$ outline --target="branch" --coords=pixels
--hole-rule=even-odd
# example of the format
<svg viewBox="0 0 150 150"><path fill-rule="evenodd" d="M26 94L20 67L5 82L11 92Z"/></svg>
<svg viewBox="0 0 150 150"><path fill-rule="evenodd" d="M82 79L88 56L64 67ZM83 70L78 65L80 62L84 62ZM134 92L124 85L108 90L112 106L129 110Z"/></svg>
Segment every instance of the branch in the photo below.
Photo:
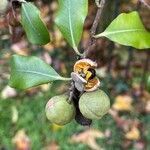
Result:
<svg viewBox="0 0 150 150"><path fill-rule="evenodd" d="M147 2L144 0L138 0L142 3L146 6L146 7L150 9L150 7L149 2Z"/></svg>
<svg viewBox="0 0 150 150"><path fill-rule="evenodd" d="M75 120L80 124L84 126L90 126L92 122L92 120L87 118L83 116L79 109L79 99L82 94L82 93L75 88L74 82L72 82L71 85L70 89L68 102L71 103L72 101L75 105L76 109L76 113ZM102 13L106 0L101 0L100 4L99 1L95 0L96 4L98 8L95 19L94 20L91 30L90 38L87 50L84 52L84 56L83 56L85 59L88 55L90 50L92 49L93 45L95 45L96 41L96 39L92 37L95 35L97 27L99 23L99 21L102 15ZM78 58L80 59L83 57Z"/></svg>
<svg viewBox="0 0 150 150"><path fill-rule="evenodd" d="M141 91L143 91L145 84L145 78L148 70L149 70L150 56L150 51L147 51L147 58L145 60L143 72L142 76L141 85Z"/></svg>
<svg viewBox="0 0 150 150"><path fill-rule="evenodd" d="M73 102L75 106L76 110L76 113L75 118L76 122L83 126L90 126L92 122L92 120L85 117L84 117L80 111L79 106L79 101L80 97L83 93L77 90L75 86L73 81L72 80L71 84L69 96L68 102L71 103Z"/></svg>
<svg viewBox="0 0 150 150"><path fill-rule="evenodd" d="M87 57L90 52L92 48L96 43L96 39L92 37L95 35L97 27L98 27L99 21L101 18L104 7L106 3L106 0L101 0L100 4L97 4L96 2L97 7L98 7L95 19L94 20L93 24L91 29L90 38L87 49L86 50L84 53L84 57Z"/></svg>
<svg viewBox="0 0 150 150"><path fill-rule="evenodd" d="M129 71L131 66L131 62L133 58L133 50L135 50L131 47L129 47L128 50L128 58L125 70L125 79L128 79L129 77Z"/></svg>

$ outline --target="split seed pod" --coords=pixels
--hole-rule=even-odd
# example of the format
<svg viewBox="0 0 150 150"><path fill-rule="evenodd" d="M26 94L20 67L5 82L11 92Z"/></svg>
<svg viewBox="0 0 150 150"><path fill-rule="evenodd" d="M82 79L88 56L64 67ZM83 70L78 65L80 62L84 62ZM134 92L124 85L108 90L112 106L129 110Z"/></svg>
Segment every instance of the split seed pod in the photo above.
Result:
<svg viewBox="0 0 150 150"><path fill-rule="evenodd" d="M69 104L67 101L67 95L62 94L64 95L55 96L50 99L46 105L45 110L47 118L53 123L57 124L58 125L64 125L70 122L74 118L75 114L75 108L73 104Z"/></svg>
<svg viewBox="0 0 150 150"><path fill-rule="evenodd" d="M107 97L106 93L99 89L98 90L91 92L86 92L80 97L79 104L79 108L84 117L88 118L89 119L99 119L103 117L108 111L110 107L110 100L108 96Z"/></svg>
<svg viewBox="0 0 150 150"><path fill-rule="evenodd" d="M84 91L93 91L97 89L99 87L100 83L99 79L96 77L95 68L97 67L97 63L89 59L82 59L78 61L77 61L74 66L74 72L78 74L84 79L86 79L84 80L88 82L85 84L84 85Z"/></svg>

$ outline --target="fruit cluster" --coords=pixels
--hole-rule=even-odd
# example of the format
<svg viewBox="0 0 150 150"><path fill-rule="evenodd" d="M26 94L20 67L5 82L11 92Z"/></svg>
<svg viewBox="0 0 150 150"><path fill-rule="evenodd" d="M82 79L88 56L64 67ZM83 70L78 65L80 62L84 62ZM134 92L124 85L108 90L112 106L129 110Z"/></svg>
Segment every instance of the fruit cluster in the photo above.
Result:
<svg viewBox="0 0 150 150"><path fill-rule="evenodd" d="M98 77L97 79L96 74L94 68L96 67L96 63L88 59L83 59L78 61L77 61L74 66L74 71L71 76L72 76L73 83L75 87L81 94L78 100L77 99L78 102L73 101L69 102L69 96L65 94L64 94L57 96L52 97L48 102L45 109L47 118L53 123L57 124L58 125L64 125L70 122L71 122L71 120L75 118L76 114L84 116L81 118L84 119L84 117L88 119L99 119L103 117L108 111L110 107L110 100L106 93L98 88L100 83ZM76 112L80 110L80 113Z"/></svg>
<svg viewBox="0 0 150 150"><path fill-rule="evenodd" d="M86 92L80 97L79 102L79 108L81 112L83 115L84 116L89 119L99 119L105 115L108 111L110 107L110 102L109 98L103 91L98 89L98 90L91 92ZM72 119L74 119L76 111L75 107L73 103L69 103L67 102L68 98L68 96L64 94L63 95L55 96L50 99L47 104L45 109L47 118L53 123L57 124L58 125L64 125L72 121Z"/></svg>

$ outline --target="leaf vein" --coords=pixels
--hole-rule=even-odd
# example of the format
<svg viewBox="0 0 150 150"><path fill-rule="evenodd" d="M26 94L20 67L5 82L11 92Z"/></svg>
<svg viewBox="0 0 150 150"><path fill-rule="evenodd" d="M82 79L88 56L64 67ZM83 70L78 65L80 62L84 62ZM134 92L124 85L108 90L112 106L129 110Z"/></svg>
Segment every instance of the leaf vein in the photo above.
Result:
<svg viewBox="0 0 150 150"><path fill-rule="evenodd" d="M104 36L116 34L130 32L137 32L135 31L145 32L145 30L141 29L129 29L125 30L112 31L108 32L110 31L105 32L104 30L104 32L100 34L100 36ZM97 36L98 36L98 35L97 34Z"/></svg>
<svg viewBox="0 0 150 150"><path fill-rule="evenodd" d="M58 77L50 75L43 73L35 71L25 70L24 70L19 69L15 71L17 72L28 73L40 75L52 78L59 79L61 78L59 77Z"/></svg>
<svg viewBox="0 0 150 150"><path fill-rule="evenodd" d="M75 49L76 46L73 34L72 25L71 17L70 6L71 8L70 4L70 0L67 0L69 5L68 8L68 13L69 25L71 37L73 46Z"/></svg>
<svg viewBox="0 0 150 150"><path fill-rule="evenodd" d="M34 26L31 20L28 15L26 10L24 6L23 8L25 15L29 21L31 25L31 26L36 33L37 31L37 33L40 37L40 34L36 28Z"/></svg>

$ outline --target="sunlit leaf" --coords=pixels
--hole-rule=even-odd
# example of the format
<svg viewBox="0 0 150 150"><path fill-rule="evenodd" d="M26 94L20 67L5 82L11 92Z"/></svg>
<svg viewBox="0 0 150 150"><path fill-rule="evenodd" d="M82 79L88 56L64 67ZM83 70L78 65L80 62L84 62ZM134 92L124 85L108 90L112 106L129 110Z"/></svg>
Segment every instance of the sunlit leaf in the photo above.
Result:
<svg viewBox="0 0 150 150"><path fill-rule="evenodd" d="M42 21L40 17L40 13L37 7L35 7L32 3L28 2L23 2L21 8L21 24L22 24L25 31L28 39L31 43L40 45L44 45L50 42L50 38L49 33L46 27Z"/></svg>
<svg viewBox="0 0 150 150"><path fill-rule="evenodd" d="M52 81L59 80L71 80L68 78L64 78L59 75L53 68L44 62L40 59L36 57L32 56L30 57L15 55L14 54L11 60L11 70L10 83L9 81L10 86L16 88L21 89L25 89L42 84L48 83Z"/></svg>
<svg viewBox="0 0 150 150"><path fill-rule="evenodd" d="M120 14L106 29L105 31L95 36L97 38L102 37L106 37L113 41L123 45L130 46L134 47L138 49L143 49L150 48L150 33L145 29L143 24L142 23L138 13L135 11L127 14L125 13Z"/></svg>
<svg viewBox="0 0 150 150"><path fill-rule="evenodd" d="M59 0L59 9L56 18L55 22L62 33L64 37L68 42L74 49L77 53L79 53L78 52L77 48L81 38L83 30L83 26L85 19L86 15L87 17L88 7L88 1L86 0Z"/></svg>

